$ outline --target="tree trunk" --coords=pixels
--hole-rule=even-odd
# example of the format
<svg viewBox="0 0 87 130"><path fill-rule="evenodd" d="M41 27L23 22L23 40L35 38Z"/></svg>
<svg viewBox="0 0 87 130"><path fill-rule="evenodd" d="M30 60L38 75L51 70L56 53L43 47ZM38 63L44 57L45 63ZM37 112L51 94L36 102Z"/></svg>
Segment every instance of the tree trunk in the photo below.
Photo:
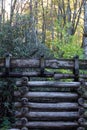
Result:
<svg viewBox="0 0 87 130"><path fill-rule="evenodd" d="M84 54L85 59L87 59L87 1L85 0L84 1L84 27L83 38L83 42Z"/></svg>

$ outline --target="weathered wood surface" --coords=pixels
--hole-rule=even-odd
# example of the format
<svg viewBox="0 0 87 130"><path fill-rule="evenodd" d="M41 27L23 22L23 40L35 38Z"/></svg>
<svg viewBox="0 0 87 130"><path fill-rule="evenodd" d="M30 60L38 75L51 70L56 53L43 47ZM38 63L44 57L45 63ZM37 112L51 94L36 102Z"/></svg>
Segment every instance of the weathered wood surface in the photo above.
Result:
<svg viewBox="0 0 87 130"><path fill-rule="evenodd" d="M32 87L57 87L70 88L77 88L82 84L79 82L66 82L52 81L29 81L27 85L27 86ZM17 81L16 84L17 86L21 86L21 84L22 86L21 81Z"/></svg>
<svg viewBox="0 0 87 130"><path fill-rule="evenodd" d="M86 120L83 118L79 118L78 120L78 124L81 125L83 125L84 124Z"/></svg>
<svg viewBox="0 0 87 130"><path fill-rule="evenodd" d="M78 127L77 130L85 130L85 128L83 127Z"/></svg>
<svg viewBox="0 0 87 130"><path fill-rule="evenodd" d="M19 130L21 129L13 128L11 129L8 130Z"/></svg>
<svg viewBox="0 0 87 130"><path fill-rule="evenodd" d="M85 100L84 102L84 98L80 98L78 99L78 103L80 106L84 106Z"/></svg>
<svg viewBox="0 0 87 130"><path fill-rule="evenodd" d="M29 122L25 125L29 128L55 128L53 129L57 128L59 129L66 128L73 128L78 127L78 123L74 122L43 122L39 121L41 122Z"/></svg>
<svg viewBox="0 0 87 130"><path fill-rule="evenodd" d="M80 106L79 107L78 112L80 116L84 115L85 111L84 107Z"/></svg>
<svg viewBox="0 0 87 130"><path fill-rule="evenodd" d="M40 60L38 59L13 59L12 57L11 62L11 66L10 64L11 68L15 68L19 67L20 69L20 67L25 68L34 68L32 67L36 68L40 67ZM60 60L54 59L52 60L45 60L45 67L50 68L48 67L55 68L61 68L59 67L64 68L69 68L69 69L73 68L74 64L73 66L73 61L71 60ZM5 65L5 59L0 59L0 67L4 67Z"/></svg>
<svg viewBox="0 0 87 130"><path fill-rule="evenodd" d="M65 98L77 99L78 98L78 94L77 93L63 92L28 92L23 96L26 98L59 98L59 99L64 98L67 99ZM14 94L14 96L19 96L22 94L18 91L15 91Z"/></svg>
<svg viewBox="0 0 87 130"><path fill-rule="evenodd" d="M87 108L87 103L84 103L84 106L83 106L86 110Z"/></svg>
<svg viewBox="0 0 87 130"><path fill-rule="evenodd" d="M73 74L56 74L58 73L54 74L54 78L55 80L62 79L70 79L75 78L75 75Z"/></svg>
<svg viewBox="0 0 87 130"><path fill-rule="evenodd" d="M9 72L8 76L5 72L0 72L0 78L11 77L11 78L15 78L16 76L16 78L27 77L41 77L41 72L39 71L35 71L31 72ZM45 71L43 75L43 77L47 77L51 78L51 77L55 79L55 80L62 79L74 79L75 77L75 75L73 74L62 74L55 72L49 72ZM87 79L87 74L79 74L79 78ZM56 74L55 75L55 73L56 73Z"/></svg>
<svg viewBox="0 0 87 130"><path fill-rule="evenodd" d="M87 94L85 93L81 96L86 100L87 100ZM85 85L85 87L86 87L86 86Z"/></svg>
<svg viewBox="0 0 87 130"><path fill-rule="evenodd" d="M32 119L33 120L37 119L35 120L53 120L57 121L60 120L58 121L62 120L66 120L64 121L69 120L69 121L72 120L78 119L79 115L79 113L77 112L39 112L35 111L37 112L29 112L24 115L24 116L31 120ZM21 112L16 112L15 115L17 117L22 117L23 115Z"/></svg>
<svg viewBox="0 0 87 130"><path fill-rule="evenodd" d="M74 60L72 59L73 60L68 59L64 60L66 59L55 59L51 60L45 60L45 67L47 68L51 68L58 69L56 68L67 69L73 69L74 65ZM10 64L11 68L23 67L21 68L34 68L32 67L36 68L40 67L40 60L38 59L19 59L11 58L11 66ZM87 69L87 60L79 60L79 65L80 69ZM0 59L0 67L5 67L5 58L1 58L3 59Z"/></svg>
<svg viewBox="0 0 87 130"><path fill-rule="evenodd" d="M83 125L86 129L87 127L87 120Z"/></svg>
<svg viewBox="0 0 87 130"><path fill-rule="evenodd" d="M24 97L31 98L29 97L34 98L57 98L59 99L64 98L62 99L68 98L66 99L71 98L71 99L75 98L73 99L78 98L78 94L74 93L66 92L29 92L27 93L26 93Z"/></svg>
<svg viewBox="0 0 87 130"><path fill-rule="evenodd" d="M8 76L5 72L0 72L0 78L11 77L11 78L15 78L16 76L16 78L27 77L41 77L41 72L39 71L35 71L31 72L9 72ZM43 78L44 77L53 77L54 76L54 72L44 72Z"/></svg>
<svg viewBox="0 0 87 130"><path fill-rule="evenodd" d="M24 128L21 128L21 130L30 130L26 127L22 127Z"/></svg>
<svg viewBox="0 0 87 130"><path fill-rule="evenodd" d="M75 77L75 75L73 74L60 74L56 73L55 75L54 73L54 78L55 80L62 79L74 79ZM79 72L79 78L87 79L87 74L80 74Z"/></svg>
<svg viewBox="0 0 87 130"><path fill-rule="evenodd" d="M55 110L53 111L58 110L62 110L60 111L64 110L68 110L66 111L73 110L71 111L76 110L78 110L79 106L78 107L78 103L48 103L50 104L46 103L36 103L28 102L26 106L27 107L31 109L36 109L40 110L38 109L42 110L46 109L47 111L50 110ZM22 104L19 102L15 102L14 105L17 109L18 106L18 108L22 107Z"/></svg>
<svg viewBox="0 0 87 130"><path fill-rule="evenodd" d="M60 103L65 102L77 102L77 98L72 98L74 99L70 98L67 99L66 97L65 99L61 98L61 100L57 98L50 98L52 97L48 98L30 98L32 97L28 98L29 103L30 102L34 102L39 103L37 102L42 103L55 103L62 102ZM18 97L21 98L22 98L22 97L19 92L15 94L15 97L18 98Z"/></svg>
<svg viewBox="0 0 87 130"><path fill-rule="evenodd" d="M24 128L21 128L21 130L30 130L26 127L22 127Z"/></svg>

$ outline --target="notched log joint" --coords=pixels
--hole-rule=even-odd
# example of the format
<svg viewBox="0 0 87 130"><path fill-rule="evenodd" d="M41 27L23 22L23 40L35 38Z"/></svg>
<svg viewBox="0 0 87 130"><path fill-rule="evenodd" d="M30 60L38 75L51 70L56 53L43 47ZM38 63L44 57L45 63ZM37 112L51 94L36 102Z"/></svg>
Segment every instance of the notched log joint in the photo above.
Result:
<svg viewBox="0 0 87 130"><path fill-rule="evenodd" d="M74 58L74 68L73 73L75 76L74 81L79 81L79 58L80 57L76 56Z"/></svg>

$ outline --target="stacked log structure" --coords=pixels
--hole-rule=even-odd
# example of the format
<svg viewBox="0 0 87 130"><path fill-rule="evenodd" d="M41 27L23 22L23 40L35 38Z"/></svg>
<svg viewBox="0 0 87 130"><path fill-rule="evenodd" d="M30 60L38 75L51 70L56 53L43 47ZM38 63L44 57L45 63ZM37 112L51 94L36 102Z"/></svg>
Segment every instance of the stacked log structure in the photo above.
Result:
<svg viewBox="0 0 87 130"><path fill-rule="evenodd" d="M14 102L15 110L15 114L16 120L15 125L15 129L22 130L37 130L35 129L42 130L55 130L53 129L62 130L84 130L87 126L87 120L86 122L87 117L85 112L87 108L87 92L85 96L83 89L84 87L87 88L87 74L85 73L86 74L81 73L82 70L86 70L87 68L87 60L79 60L77 56L73 59L45 59L45 61L43 56L41 56L41 59L15 59L8 56L4 59L0 58L0 67L1 67L3 71L0 71L0 78L21 78L20 81L17 81L16 84L18 90L14 91L15 103ZM67 70L67 73L61 73L60 69L65 70ZM36 81L31 81L29 80L33 77L34 77ZM44 78L44 81L39 81L38 78ZM25 69L30 70L26 72ZM33 68L33 71L31 71L31 68ZM22 72L19 70L22 69ZM67 79L66 81L63 79ZM17 69L17 71L14 70ZM83 79L85 80L80 80Z"/></svg>
<svg viewBox="0 0 87 130"><path fill-rule="evenodd" d="M85 130L84 123L85 125L85 120L84 116L85 112L84 105L85 101L84 103L84 98L81 96L84 95L84 91L83 91L85 83L84 81L81 81L81 84L77 90L78 96L78 112L79 116L78 120L78 124L79 128L78 126L77 130Z"/></svg>
<svg viewBox="0 0 87 130"><path fill-rule="evenodd" d="M20 88L19 86L18 88L20 95L19 97L16 98L15 98L17 103L18 102L19 102L20 105L21 103L21 107L18 107L20 108L15 110L15 115L16 119L17 119L19 120L15 123L15 127L20 129L23 130L28 130L27 126L26 128L25 126L28 121L29 120L25 117L26 113L30 112L29 111L29 108L27 107L28 99L29 98L24 98L24 95L29 91L29 87L27 86L28 82L28 78L27 77L23 77L21 80ZM17 115L19 114L17 113L21 113L21 117ZM18 98L18 100L17 102L17 98Z"/></svg>
<svg viewBox="0 0 87 130"><path fill-rule="evenodd" d="M85 126L84 111L84 99L82 98L82 94L83 94L80 87L84 85L83 84L82 82L66 82L48 81L28 81L28 78L24 77L23 78L15 84L19 87L19 91L17 91L13 94L17 97L16 99L15 106L17 111L16 114L16 118L18 118L18 120L16 123L16 127L22 130L32 129L36 129L36 128L41 130L42 129L54 129L64 130L65 128L68 130L85 130L84 124ZM58 92L53 92L45 91L45 90L47 87L49 88L53 87L54 85L54 89L57 88L72 88L76 91L72 92ZM39 92L36 91L32 91L30 90L34 87L40 87L39 89L43 87L44 87L44 92L40 90ZM17 100L20 96L20 101L17 101Z"/></svg>

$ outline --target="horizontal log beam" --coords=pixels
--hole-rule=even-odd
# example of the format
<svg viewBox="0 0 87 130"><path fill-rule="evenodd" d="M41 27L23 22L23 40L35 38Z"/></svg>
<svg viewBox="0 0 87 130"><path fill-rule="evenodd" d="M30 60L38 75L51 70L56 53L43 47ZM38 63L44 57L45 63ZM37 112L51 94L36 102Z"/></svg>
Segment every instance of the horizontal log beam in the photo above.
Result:
<svg viewBox="0 0 87 130"><path fill-rule="evenodd" d="M0 72L0 78L10 77L13 78L18 77L16 78L27 77L41 77L41 75L40 71L35 71L31 72L9 72L8 76L5 72ZM43 77L52 77L56 80L61 79L74 79L75 77L75 75L73 74L58 74L56 73L55 75L55 72L49 72L45 71ZM87 74L79 74L79 78L87 79Z"/></svg>
<svg viewBox="0 0 87 130"><path fill-rule="evenodd" d="M28 130L28 128L27 127L23 127L23 128L20 129L22 130Z"/></svg>
<svg viewBox="0 0 87 130"><path fill-rule="evenodd" d="M83 126L86 128L87 128L87 121L86 121ZM86 117L86 119L87 119L87 118Z"/></svg>
<svg viewBox="0 0 87 130"><path fill-rule="evenodd" d="M67 88L77 88L82 84L79 82L65 82L51 81L29 81L27 85L30 87L47 87L45 88L50 87L59 87L62 88L60 87ZM16 84L17 86L21 86L22 85L21 81L17 81Z"/></svg>
<svg viewBox="0 0 87 130"><path fill-rule="evenodd" d="M78 94L74 93L66 92L27 92L29 93L25 94L25 97L30 98L54 98L63 99L61 98L65 99L69 99L69 98L73 99L77 99L78 98Z"/></svg>
<svg viewBox="0 0 87 130"><path fill-rule="evenodd" d="M75 75L73 74L56 74L58 73L54 74L54 78L55 80L62 79L74 79L75 77ZM87 79L87 74L79 74L79 78Z"/></svg>
<svg viewBox="0 0 87 130"><path fill-rule="evenodd" d="M44 120L42 119L50 120L54 120L52 119L57 120L61 120L66 119L64 120L70 119L68 120L73 119L77 119L79 117L78 112L30 112L25 115L29 118L39 118L41 121L41 119Z"/></svg>
<svg viewBox="0 0 87 130"><path fill-rule="evenodd" d="M85 128L83 127L78 127L77 130L85 130Z"/></svg>
<svg viewBox="0 0 87 130"><path fill-rule="evenodd" d="M16 67L21 68L19 67L24 68L36 68L40 67L40 60L38 59L15 59L11 58L11 66L10 64L11 68L18 68ZM54 59L52 60L45 60L45 67L50 68L48 67L55 68L61 68L59 67L63 68L72 69L74 65L72 60L60 60ZM0 67L5 67L5 59L0 59Z"/></svg>
<svg viewBox="0 0 87 130"><path fill-rule="evenodd" d="M25 106L31 109L36 109L40 110L38 109L45 110L43 109L50 110L69 110L67 111L72 110L77 110L79 108L77 103L48 103L50 104L46 103L35 103L27 102L29 103ZM19 108L23 106L22 105L20 102L15 102L14 106Z"/></svg>
<svg viewBox="0 0 87 130"><path fill-rule="evenodd" d="M5 72L0 72L0 78L10 77L13 78L18 77L16 78L27 77L41 77L41 75L40 71L36 72L38 71L35 71L31 72L9 72L8 76ZM75 77L75 75L73 74L58 74L56 73L55 75L55 72L49 72L45 71L43 75L43 77L50 77L48 78L52 77L56 80L61 79L74 79ZM79 78L87 79L87 74L79 74Z"/></svg>
<svg viewBox="0 0 87 130"><path fill-rule="evenodd" d="M12 129L8 129L11 130L21 130L16 128L10 128Z"/></svg>
<svg viewBox="0 0 87 130"><path fill-rule="evenodd" d="M9 72L8 76L6 73L2 72L0 72L0 78L10 77L13 78L18 77L16 78L27 77L41 77L41 73L38 71L39 72L36 71L32 72ZM44 77L53 77L54 76L54 72L44 72L43 78Z"/></svg>
<svg viewBox="0 0 87 130"><path fill-rule="evenodd" d="M17 68L15 67L20 68L20 67L23 68L36 68L40 67L40 60L34 59L11 59L11 67L13 68Z"/></svg>
<svg viewBox="0 0 87 130"><path fill-rule="evenodd" d="M19 118L24 116L28 119L31 120L35 120L33 121L38 120L42 121L40 120L44 121L42 120L49 121L55 121L53 120L57 121L61 121L59 120L64 121L69 121L67 120L71 121L69 120L75 120L79 118L79 116L78 112L39 112L35 111L37 112L31 112L27 113L24 115L20 112L16 112L15 115L15 117Z"/></svg>
<svg viewBox="0 0 87 130"><path fill-rule="evenodd" d="M48 128L53 128L56 129L54 128L61 129L70 128L68 129L78 127L78 123L74 122L29 122L25 125L29 128L45 128L43 129Z"/></svg>
<svg viewBox="0 0 87 130"><path fill-rule="evenodd" d="M86 100L87 100L87 94L85 93L81 96ZM85 85L85 87L86 87L86 86Z"/></svg>
<svg viewBox="0 0 87 130"><path fill-rule="evenodd" d="M41 75L40 71L36 72L38 71L35 71L31 72L9 72L8 76L5 72L0 72L0 78L10 77L13 78L18 77L16 78L27 77L41 77ZM55 72L49 72L45 71L43 77L52 77L56 80L61 79L74 79L75 77L75 75L73 74L58 74L56 73L55 75ZM87 75L85 74L79 74L79 78L87 79Z"/></svg>
<svg viewBox="0 0 87 130"><path fill-rule="evenodd" d="M75 78L75 75L73 74L54 74L54 78L55 80L62 79L70 79Z"/></svg>
<svg viewBox="0 0 87 130"><path fill-rule="evenodd" d="M83 107L86 109L87 109L87 103L84 103Z"/></svg>
<svg viewBox="0 0 87 130"><path fill-rule="evenodd" d="M46 68L50 68L59 69L57 68L66 69L73 69L74 65L74 60L72 59L53 59L49 60L45 60L45 66ZM40 67L40 60L38 59L21 59L11 58L11 66L10 64L11 68L21 68L19 67L24 68L34 68L32 67L36 68ZM87 69L87 60L79 60L79 65L80 69ZM0 67L5 67L5 58L1 58L0 61Z"/></svg>

